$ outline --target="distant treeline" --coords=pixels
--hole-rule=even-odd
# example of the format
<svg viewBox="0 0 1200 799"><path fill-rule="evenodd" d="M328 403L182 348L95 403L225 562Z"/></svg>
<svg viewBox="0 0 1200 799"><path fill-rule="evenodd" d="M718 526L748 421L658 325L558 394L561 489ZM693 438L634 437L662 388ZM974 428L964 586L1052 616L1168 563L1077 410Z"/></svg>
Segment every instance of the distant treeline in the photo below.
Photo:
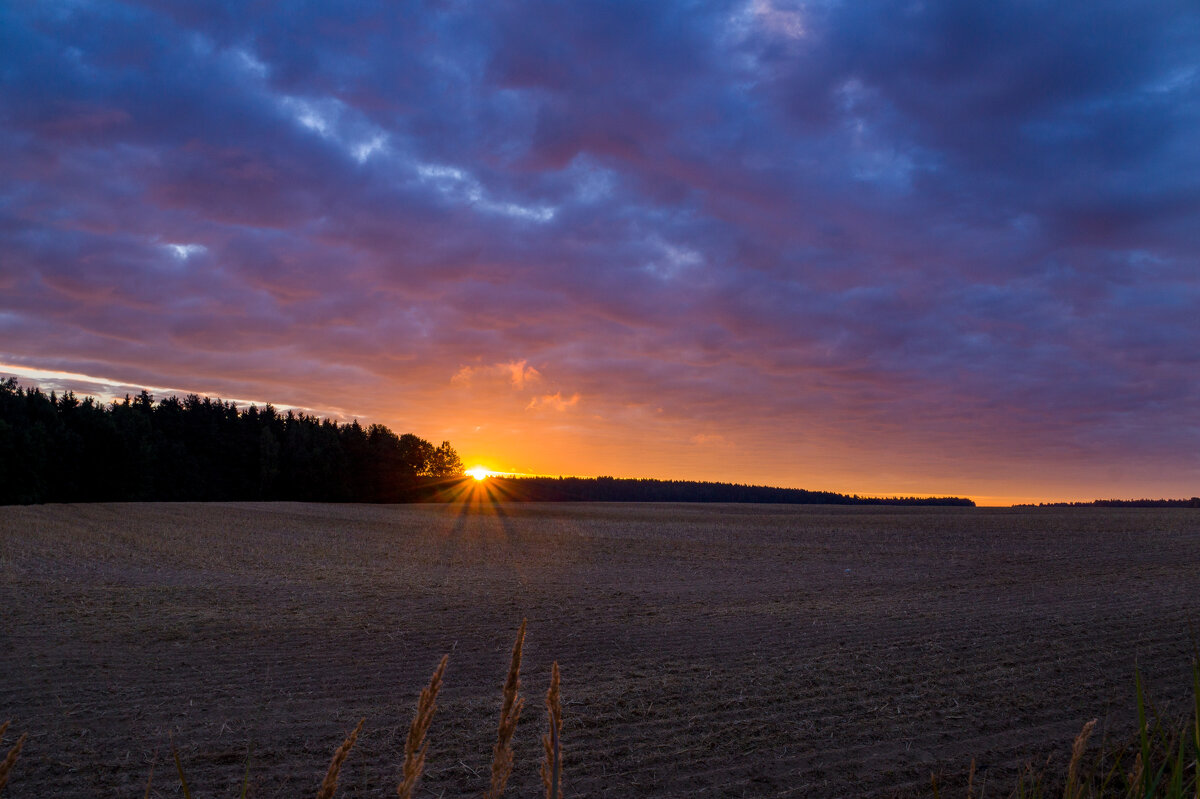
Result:
<svg viewBox="0 0 1200 799"><path fill-rule="evenodd" d="M1164 508L1168 507L1181 508L1200 508L1200 497L1193 497L1189 499L1133 499L1129 500L1111 499L1101 499L1085 502L1062 502L1019 505L1013 507L1131 507Z"/></svg>
<svg viewBox="0 0 1200 799"><path fill-rule="evenodd" d="M397 435L383 425L341 424L290 411L280 414L270 405L239 410L234 404L193 395L155 400L146 392L109 404L19 386L15 378L0 379L0 504L109 501L299 500L308 501L395 502L421 498L434 492L438 479L462 475L463 465L448 441L436 447L413 434Z"/></svg>
<svg viewBox="0 0 1200 799"><path fill-rule="evenodd" d="M462 495L463 464L448 441L436 447L413 434L397 435L383 425L343 424L289 411L281 414L270 405L240 409L231 403L193 395L155 400L147 391L107 404L69 392L60 395L18 385L16 378L0 379L0 504L119 501L236 501L401 502L451 499ZM902 497L880 498L798 489L674 480L559 477L492 477L498 491L493 494L517 501L724 502L858 505L973 506L971 499Z"/></svg>
<svg viewBox="0 0 1200 799"><path fill-rule="evenodd" d="M800 489L720 483L672 480L562 477L492 477L499 495L527 501L688 502L773 503L802 504L946 506L975 506L970 499L952 497L897 497L879 498Z"/></svg>

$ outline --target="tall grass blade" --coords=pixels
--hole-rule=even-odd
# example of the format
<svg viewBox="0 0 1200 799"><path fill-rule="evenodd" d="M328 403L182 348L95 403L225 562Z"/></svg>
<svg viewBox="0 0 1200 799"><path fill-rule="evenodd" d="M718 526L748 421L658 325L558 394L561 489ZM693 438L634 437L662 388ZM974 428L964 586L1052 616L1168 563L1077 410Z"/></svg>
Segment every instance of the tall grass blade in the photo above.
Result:
<svg viewBox="0 0 1200 799"><path fill-rule="evenodd" d="M548 713L548 732L543 738L543 745L545 753L545 759L541 769L543 784L546 790L546 799L561 799L561 738L562 718L560 692L560 674L556 660L552 665L550 686L545 699Z"/></svg>
<svg viewBox="0 0 1200 799"><path fill-rule="evenodd" d="M1193 671L1194 709L1192 735L1193 733L1193 753L1195 758L1194 769L1194 799L1200 799L1200 654L1193 660Z"/></svg>
<svg viewBox="0 0 1200 799"><path fill-rule="evenodd" d="M398 799L411 799L412 793L423 769L428 744L424 739L436 709L436 697L442 685L443 677L448 661L448 655L444 655L432 676L429 685L421 692L416 713L411 723L406 741L402 780L397 788Z"/></svg>
<svg viewBox="0 0 1200 799"><path fill-rule="evenodd" d="M1121 757L1119 752L1115 757L1112 765L1105 774L1096 793L1099 797L1109 795L1109 788L1120 775L1121 769Z"/></svg>
<svg viewBox="0 0 1200 799"><path fill-rule="evenodd" d="M1143 764L1141 752L1139 750L1135 755L1132 772L1128 775L1127 783L1129 787L1128 794L1131 799L1137 796L1137 790L1138 786L1142 781Z"/></svg>
<svg viewBox="0 0 1200 799"><path fill-rule="evenodd" d="M184 773L178 751L173 741L173 735L169 739L173 758L176 766L181 785L182 790L186 799L192 799L192 795Z"/></svg>
<svg viewBox="0 0 1200 799"><path fill-rule="evenodd" d="M355 743L365 721L364 717L335 752L326 775L318 791L317 799L332 799L336 791L338 774Z"/></svg>
<svg viewBox="0 0 1200 799"><path fill-rule="evenodd" d="M513 647L509 671L503 689L503 701L491 772L491 781L484 799L500 799L512 770L513 754L511 743L524 701L519 695L520 682L519 674L523 643L527 621L523 619Z"/></svg>
<svg viewBox="0 0 1200 799"><path fill-rule="evenodd" d="M1092 719L1083 726L1073 745L1071 759L1069 764L1067 782L1064 792L1064 799L1082 799L1083 789L1079 782L1080 765L1089 739L1099 719Z"/></svg>
<svg viewBox="0 0 1200 799"><path fill-rule="evenodd" d="M1161 783L1166 771L1170 764L1170 758L1168 753L1165 758L1164 762L1160 765L1148 787L1146 796L1151 798L1155 796Z"/></svg>
<svg viewBox="0 0 1200 799"><path fill-rule="evenodd" d="M1030 763L1021 774L1018 783L1018 790L1017 792L1019 799L1025 799L1032 796L1030 792L1034 783L1033 769ZM1028 778L1028 788L1026 782Z"/></svg>
<svg viewBox="0 0 1200 799"><path fill-rule="evenodd" d="M7 754L4 760L0 762L0 790L3 790L7 783L12 770L24 744L27 739L28 735L27 733L21 736ZM3 735L8 729L10 722L6 721L3 725L0 725L0 739L2 739Z"/></svg>
<svg viewBox="0 0 1200 799"><path fill-rule="evenodd" d="M157 761L158 752L156 750L153 757L150 772L148 776L144 797L144 799L149 799L151 790L152 782Z"/></svg>
<svg viewBox="0 0 1200 799"><path fill-rule="evenodd" d="M1150 746L1143 683L1139 668L1135 668L1135 686L1138 732L1140 747L1140 769L1138 769L1141 778L1143 799L1151 799L1151 791L1152 779L1150 775Z"/></svg>
<svg viewBox="0 0 1200 799"><path fill-rule="evenodd" d="M250 770L251 756L251 744L248 743L247 751L247 755L242 788L240 794L240 799L246 799L248 792L248 787Z"/></svg>
<svg viewBox="0 0 1200 799"><path fill-rule="evenodd" d="M1171 776L1167 794L1170 799L1183 799L1183 782L1186 769L1185 761L1187 746L1189 742L1186 735L1180 735L1178 750Z"/></svg>

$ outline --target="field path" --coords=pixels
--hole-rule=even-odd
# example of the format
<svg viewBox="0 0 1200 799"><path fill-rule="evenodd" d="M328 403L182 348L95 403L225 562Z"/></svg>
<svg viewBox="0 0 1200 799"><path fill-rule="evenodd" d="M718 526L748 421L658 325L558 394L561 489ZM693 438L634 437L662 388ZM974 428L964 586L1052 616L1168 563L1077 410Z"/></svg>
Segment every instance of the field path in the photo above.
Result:
<svg viewBox="0 0 1200 799"><path fill-rule="evenodd" d="M236 797L249 746L254 797L314 796L334 748L362 716L368 720L343 774L339 797L393 796L416 696L443 652L451 654L419 797L479 796L486 776L509 646L522 617L528 618L522 721L510 797L540 796L537 766L550 661L562 668L564 785L570 797L927 796L930 772L942 773L953 794L973 756L993 795L1008 795L1018 768L1053 754L1059 765L1082 722L1099 715L1107 735L1122 736L1132 727L1133 666L1140 663L1155 701L1169 712L1187 697L1191 622L1200 633L1200 512L1192 510L864 508L736 505L504 504L479 501L454 505L154 504L0 507L0 719L31 735L6 791L7 798L142 796L154 762L154 797L179 797L167 736L173 735L197 799Z"/></svg>

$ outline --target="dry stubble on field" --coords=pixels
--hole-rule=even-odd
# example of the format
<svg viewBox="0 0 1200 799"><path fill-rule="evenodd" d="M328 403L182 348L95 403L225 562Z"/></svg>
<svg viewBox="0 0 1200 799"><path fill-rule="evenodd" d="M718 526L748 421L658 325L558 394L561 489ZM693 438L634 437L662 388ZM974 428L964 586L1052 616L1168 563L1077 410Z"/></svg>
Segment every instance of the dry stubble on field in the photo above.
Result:
<svg viewBox="0 0 1200 799"><path fill-rule="evenodd" d="M387 796L395 789L414 700L443 652L451 655L419 796L476 796L485 788L500 692L513 632L528 617L524 689L530 700L517 732L517 761L509 796L537 796L541 706L552 659L563 667L565 792L574 797L837 796L925 795L931 770L959 779L973 756L996 793L1007 793L1021 764L1055 753L1060 762L1083 721L1097 715L1113 735L1130 729L1135 659L1147 675L1153 696L1166 707L1186 696L1190 621L1200 609L1200 514L1183 510L1019 510L687 505L494 505L485 502L445 506L168 504L0 507L0 715L31 735L7 789L10 798L140 796L155 761L154 796L179 796L169 761L168 734L173 734L197 797L235 797L250 745L253 796L314 795L332 751L361 716L368 720L342 775L340 796Z"/></svg>

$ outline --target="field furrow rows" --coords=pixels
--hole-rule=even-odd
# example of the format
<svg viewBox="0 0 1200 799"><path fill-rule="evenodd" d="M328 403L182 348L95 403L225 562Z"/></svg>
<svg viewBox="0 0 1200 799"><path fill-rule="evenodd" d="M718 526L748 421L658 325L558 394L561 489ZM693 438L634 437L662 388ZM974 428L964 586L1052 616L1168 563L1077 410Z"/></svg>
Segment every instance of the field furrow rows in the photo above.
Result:
<svg viewBox="0 0 1200 799"><path fill-rule="evenodd" d="M235 796L249 748L254 796L279 797L314 793L334 748L362 716L368 721L341 780L344 797L385 796L394 788L415 696L443 652L451 655L420 796L476 796L484 789L508 649L522 617L529 623L523 674L527 705L519 730L512 796L537 795L543 696L551 660L562 666L567 795L574 797L927 796L931 771L961 788L970 759L1005 793L1026 763L1064 756L1083 721L1100 716L1104 733L1120 737L1132 727L1133 668L1139 664L1161 708L1182 702L1200 579L1200 517L1186 510L1023 510L657 505L330 506L279 504L0 507L0 716L32 735L7 789L10 798L141 795L154 763L154 797L178 796L168 751L174 739L197 796Z"/></svg>

